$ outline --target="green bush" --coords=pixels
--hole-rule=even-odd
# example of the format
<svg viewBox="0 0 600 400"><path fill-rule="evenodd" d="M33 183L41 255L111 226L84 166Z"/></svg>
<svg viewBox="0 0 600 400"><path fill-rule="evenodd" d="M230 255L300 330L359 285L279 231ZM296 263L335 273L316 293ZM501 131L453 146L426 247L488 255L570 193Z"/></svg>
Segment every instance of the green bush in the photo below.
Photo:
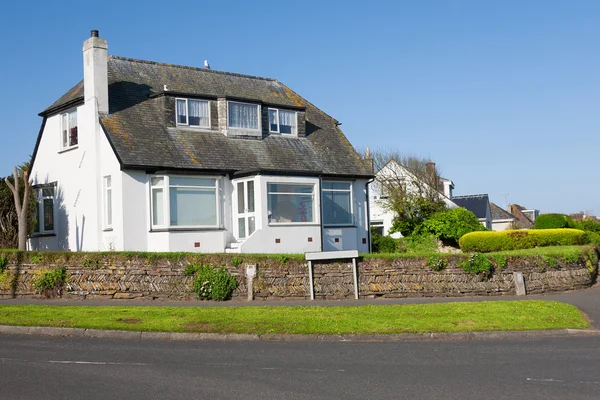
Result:
<svg viewBox="0 0 600 400"><path fill-rule="evenodd" d="M461 207L453 209L448 209L434 214L429 219L425 220L418 230L419 234L431 234L446 243L456 246L460 238L465 234L476 231L484 231L485 227L481 223L475 214L464 208Z"/></svg>
<svg viewBox="0 0 600 400"><path fill-rule="evenodd" d="M444 269L448 264L448 259L440 256L432 256L427 259L427 265L434 271L440 271Z"/></svg>
<svg viewBox="0 0 600 400"><path fill-rule="evenodd" d="M233 291L237 286L237 280L228 272L226 268L222 267L218 269L214 266L210 265L201 265L199 266L195 266L196 275L194 279L194 290L200 299L205 300L216 300L220 301L230 299Z"/></svg>
<svg viewBox="0 0 600 400"><path fill-rule="evenodd" d="M568 216L564 214L553 213L549 214L542 214L537 217L534 225L534 229L547 229L570 228L574 228L575 224L573 220Z"/></svg>
<svg viewBox="0 0 600 400"><path fill-rule="evenodd" d="M67 270L64 266L53 270L43 272L33 280L33 284L37 292L43 294L48 297L51 297L57 295L61 295L62 287L66 282L67 278Z"/></svg>
<svg viewBox="0 0 600 400"><path fill-rule="evenodd" d="M397 239L395 239L389 236L383 236L376 233L373 230L371 234L372 246L372 253L394 253L398 252L398 243Z"/></svg>
<svg viewBox="0 0 600 400"><path fill-rule="evenodd" d="M584 240L585 244L598 245L600 245L600 234L596 232L592 231L586 231L585 234L585 238Z"/></svg>
<svg viewBox="0 0 600 400"><path fill-rule="evenodd" d="M467 272L474 275L481 275L486 279L490 277L493 271L493 262L486 257L482 254L478 253L471 253L468 259L464 261L459 263L460 267Z"/></svg>
<svg viewBox="0 0 600 400"><path fill-rule="evenodd" d="M423 235L419 236L415 235L410 236L397 239L398 245L398 253L427 253L436 252L438 247L438 242L436 237L432 235Z"/></svg>
<svg viewBox="0 0 600 400"><path fill-rule="evenodd" d="M466 234L459 240L459 244L462 251L467 252L486 252L512 250L549 246L583 245L585 241L585 232L574 229L546 229L542 230L509 230L497 232L492 231L482 232L474 232Z"/></svg>
<svg viewBox="0 0 600 400"><path fill-rule="evenodd" d="M7 257L4 254L0 254L0 273L4 271L4 269L8 263Z"/></svg>
<svg viewBox="0 0 600 400"><path fill-rule="evenodd" d="M595 232L600 234L600 222L593 219L585 219L587 220L579 221L574 221L574 228L577 229L582 229L580 230Z"/></svg>

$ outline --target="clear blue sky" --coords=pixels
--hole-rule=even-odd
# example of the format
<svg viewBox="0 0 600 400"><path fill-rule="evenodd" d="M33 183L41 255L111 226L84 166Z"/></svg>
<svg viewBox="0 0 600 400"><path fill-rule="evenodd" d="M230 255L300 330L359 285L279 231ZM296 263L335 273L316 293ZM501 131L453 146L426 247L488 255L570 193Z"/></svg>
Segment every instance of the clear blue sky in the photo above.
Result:
<svg viewBox="0 0 600 400"><path fill-rule="evenodd" d="M0 74L4 91L0 117L4 121L0 134L0 176L9 175L13 166L29 159L42 121L38 114L82 78L82 44L93 28L108 40L109 54L141 59L201 67L207 58L213 69L276 78L343 123L342 129L356 148L392 148L404 153L433 159L440 167L444 176L454 181L456 194L488 193L492 201L503 207L507 201L546 212L575 212L589 209L600 215L600 188L597 182L600 117L600 1L383 1L321 1L227 1L169 2L165 1L31 2L5 2L0 17Z"/></svg>

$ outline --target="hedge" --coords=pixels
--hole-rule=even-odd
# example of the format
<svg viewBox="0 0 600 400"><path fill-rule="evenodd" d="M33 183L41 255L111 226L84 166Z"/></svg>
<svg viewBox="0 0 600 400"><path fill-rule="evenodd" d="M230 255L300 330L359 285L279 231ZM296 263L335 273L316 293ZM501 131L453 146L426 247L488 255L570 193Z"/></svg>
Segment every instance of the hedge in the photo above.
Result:
<svg viewBox="0 0 600 400"><path fill-rule="evenodd" d="M459 240L459 244L462 251L467 252L486 252L524 249L537 247L552 246L580 245L585 243L586 237L584 231L576 229L546 229L542 230L509 230L496 232L492 231L478 232L472 232L465 235Z"/></svg>
<svg viewBox="0 0 600 400"><path fill-rule="evenodd" d="M535 221L534 229L547 229L570 228L574 228L575 225L572 219L568 216L564 214L552 213L548 214L543 214L538 216Z"/></svg>

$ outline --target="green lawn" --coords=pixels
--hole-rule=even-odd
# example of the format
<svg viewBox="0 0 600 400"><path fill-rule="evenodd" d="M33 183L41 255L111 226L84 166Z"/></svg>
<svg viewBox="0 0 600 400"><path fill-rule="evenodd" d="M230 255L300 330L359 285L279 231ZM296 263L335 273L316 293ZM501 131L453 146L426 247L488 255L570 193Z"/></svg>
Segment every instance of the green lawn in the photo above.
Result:
<svg viewBox="0 0 600 400"><path fill-rule="evenodd" d="M417 305L382 305L319 307L315 306L239 307L221 307L97 306L0 305L0 325L43 326L147 331L183 332L309 334L380 334L491 331L543 330L569 328L585 329L590 327L581 312L575 307L563 303L548 301L525 300L521 301L503 301Z"/></svg>

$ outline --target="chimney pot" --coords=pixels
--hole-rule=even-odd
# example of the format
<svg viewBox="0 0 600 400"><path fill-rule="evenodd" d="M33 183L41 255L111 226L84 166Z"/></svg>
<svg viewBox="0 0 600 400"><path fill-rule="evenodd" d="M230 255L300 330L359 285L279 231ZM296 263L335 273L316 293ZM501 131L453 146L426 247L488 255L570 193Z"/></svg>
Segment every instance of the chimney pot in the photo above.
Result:
<svg viewBox="0 0 600 400"><path fill-rule="evenodd" d="M91 30L91 37L99 37L99 31L97 30Z"/></svg>

